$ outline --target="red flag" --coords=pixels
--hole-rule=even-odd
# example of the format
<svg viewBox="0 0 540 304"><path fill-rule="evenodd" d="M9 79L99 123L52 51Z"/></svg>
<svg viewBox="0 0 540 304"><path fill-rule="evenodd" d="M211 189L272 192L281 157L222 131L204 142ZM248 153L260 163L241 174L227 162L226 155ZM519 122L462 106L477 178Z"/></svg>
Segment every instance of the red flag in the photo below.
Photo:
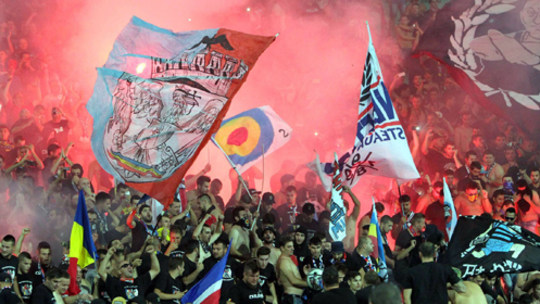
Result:
<svg viewBox="0 0 540 304"><path fill-rule="evenodd" d="M157 27L134 17L117 39L107 62L103 68L98 69L99 75L92 98L88 102L87 108L94 118L94 128L92 136L92 147L98 161L103 168L129 186L149 195L167 206L173 201L177 188L185 174L213 134L217 131L223 118L230 106L232 99L244 82L260 54L274 41L275 37L256 36L225 29L216 29L177 33Z"/></svg>

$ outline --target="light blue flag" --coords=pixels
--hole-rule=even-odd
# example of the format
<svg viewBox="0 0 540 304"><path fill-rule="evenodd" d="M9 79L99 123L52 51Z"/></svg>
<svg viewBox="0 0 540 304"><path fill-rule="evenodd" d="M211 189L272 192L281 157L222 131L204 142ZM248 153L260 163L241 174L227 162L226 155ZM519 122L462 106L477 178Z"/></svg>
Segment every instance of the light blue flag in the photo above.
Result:
<svg viewBox="0 0 540 304"><path fill-rule="evenodd" d="M446 218L448 213L451 217L451 220L446 222L446 230L449 240L451 239L452 235L457 224L458 218L457 220L457 215L450 190L446 182L446 178L443 178L443 190L444 200L445 218Z"/></svg>

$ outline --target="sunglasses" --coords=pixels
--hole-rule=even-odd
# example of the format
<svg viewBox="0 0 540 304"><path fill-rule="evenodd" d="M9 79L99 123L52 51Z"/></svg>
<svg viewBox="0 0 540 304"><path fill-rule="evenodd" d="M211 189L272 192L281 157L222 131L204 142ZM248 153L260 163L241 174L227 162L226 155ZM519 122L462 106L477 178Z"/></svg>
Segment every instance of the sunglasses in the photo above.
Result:
<svg viewBox="0 0 540 304"><path fill-rule="evenodd" d="M133 265L131 264L124 264L119 267L124 268L126 268L130 266L133 267Z"/></svg>
<svg viewBox="0 0 540 304"><path fill-rule="evenodd" d="M515 217L510 217L506 216L505 219L509 221L515 220Z"/></svg>

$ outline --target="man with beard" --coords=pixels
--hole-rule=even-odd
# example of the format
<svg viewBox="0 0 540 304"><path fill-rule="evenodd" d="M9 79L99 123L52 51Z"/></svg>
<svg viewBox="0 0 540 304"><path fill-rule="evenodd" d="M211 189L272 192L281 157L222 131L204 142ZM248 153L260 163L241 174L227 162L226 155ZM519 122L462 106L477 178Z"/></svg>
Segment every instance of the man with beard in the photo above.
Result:
<svg viewBox="0 0 540 304"><path fill-rule="evenodd" d="M225 304L229 298L228 294L232 286L233 286L237 271L240 265L236 260L229 255L228 257L223 275L223 282L221 290L221 294L219 304ZM218 261L225 256L228 246L228 242L226 238L220 237L213 243L212 248L212 256L205 259L203 263L204 267L203 271L200 273L199 278L203 278Z"/></svg>
<svg viewBox="0 0 540 304"><path fill-rule="evenodd" d="M269 263L270 255L270 249L266 247L260 247L257 251L257 263L260 273L260 277L259 282L265 296L265 302L274 304L278 303L277 295L275 287L275 282L277 279L275 269L273 265Z"/></svg>
<svg viewBox="0 0 540 304"><path fill-rule="evenodd" d="M33 276L33 285L34 289L39 285L43 284L45 281L45 274L52 267L51 263L52 259L51 247L49 243L43 241L38 244L38 259L31 264L30 272Z"/></svg>
<svg viewBox="0 0 540 304"><path fill-rule="evenodd" d="M199 262L203 262L207 257L211 256L211 245L221 234L222 220L223 216L219 215L217 222L215 217L208 212L194 230L192 235L192 239L199 241ZM215 228L213 233L212 231L212 226L216 227Z"/></svg>
<svg viewBox="0 0 540 304"><path fill-rule="evenodd" d="M152 220L152 213L150 205L142 204L138 210L139 220L134 219L136 210L135 208L127 220L128 225L131 230L132 238L132 243L131 248L132 252L138 251L143 245L148 236L154 234L154 228L151 224Z"/></svg>
<svg viewBox="0 0 540 304"><path fill-rule="evenodd" d="M183 284L180 278L183 274L184 270L184 262L182 258L176 257L178 258L170 258L168 261L168 272L162 272L158 277L156 281L156 287L154 291L159 297L161 299L161 303L170 304L177 303L175 304L180 304L180 300L185 293Z"/></svg>
<svg viewBox="0 0 540 304"><path fill-rule="evenodd" d="M26 252L22 252L18 258L19 262L17 270L16 278L15 283L15 291L19 296L26 303L30 303L30 299L32 294L33 288L33 277L30 272L30 268L32 264L32 262L30 254Z"/></svg>
<svg viewBox="0 0 540 304"><path fill-rule="evenodd" d="M209 195L213 203L214 200L213 195L209 192L209 188L211 179L207 176L204 175L197 178L196 185L197 183L197 188L186 193L187 201L196 217L193 218L200 218L202 211L198 199L203 194ZM192 224L196 226L196 222Z"/></svg>
<svg viewBox="0 0 540 304"><path fill-rule="evenodd" d="M249 256L250 252L250 239L249 235L250 223L249 216L247 210L243 207L236 207L233 211L233 217L235 222L230 232L229 239L230 243L232 244L230 252L233 257L240 259L244 259Z"/></svg>
<svg viewBox="0 0 540 304"><path fill-rule="evenodd" d="M231 290L229 294L230 299L229 303L242 304L263 304L265 298L262 290L259 284L260 272L256 261L250 260L245 263L244 266L243 276L242 280L236 283Z"/></svg>
<svg viewBox="0 0 540 304"><path fill-rule="evenodd" d="M263 246L264 247L268 248L270 252L269 255L269 263L273 265L276 265L278 259L281 254L281 252L275 245L275 244L277 233L272 227L265 227L263 230L262 236L262 240Z"/></svg>
<svg viewBox="0 0 540 304"><path fill-rule="evenodd" d="M13 255L15 244L15 239L13 235L7 234L2 240L0 245L2 250L0 254L0 273L8 273L11 277L12 281L15 278L17 266L18 266L18 261L17 257Z"/></svg>

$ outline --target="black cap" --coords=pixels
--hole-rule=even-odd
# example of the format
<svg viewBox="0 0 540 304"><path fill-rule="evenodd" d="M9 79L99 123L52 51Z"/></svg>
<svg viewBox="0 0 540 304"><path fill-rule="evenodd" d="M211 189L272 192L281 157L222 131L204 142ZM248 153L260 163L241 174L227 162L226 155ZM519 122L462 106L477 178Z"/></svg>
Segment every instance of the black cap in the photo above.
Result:
<svg viewBox="0 0 540 304"><path fill-rule="evenodd" d="M3 273L0 273L0 282L5 283L13 283L12 278L10 274L5 272L1 272Z"/></svg>
<svg viewBox="0 0 540 304"><path fill-rule="evenodd" d="M263 228L263 235L264 233L264 232L269 231L273 232L275 236L276 235L277 237L277 233L276 231L273 227L269 226L267 226Z"/></svg>
<svg viewBox="0 0 540 304"><path fill-rule="evenodd" d="M273 204L275 203L275 199L273 194L271 192L268 192L264 193L262 198L262 202L268 204Z"/></svg>
<svg viewBox="0 0 540 304"><path fill-rule="evenodd" d="M314 214L315 212L315 208L313 204L308 202L305 202L302 208L302 213L309 215Z"/></svg>
<svg viewBox="0 0 540 304"><path fill-rule="evenodd" d="M240 202L247 204L251 204L252 203L252 199L248 193L244 193L244 195L243 193L240 199Z"/></svg>

